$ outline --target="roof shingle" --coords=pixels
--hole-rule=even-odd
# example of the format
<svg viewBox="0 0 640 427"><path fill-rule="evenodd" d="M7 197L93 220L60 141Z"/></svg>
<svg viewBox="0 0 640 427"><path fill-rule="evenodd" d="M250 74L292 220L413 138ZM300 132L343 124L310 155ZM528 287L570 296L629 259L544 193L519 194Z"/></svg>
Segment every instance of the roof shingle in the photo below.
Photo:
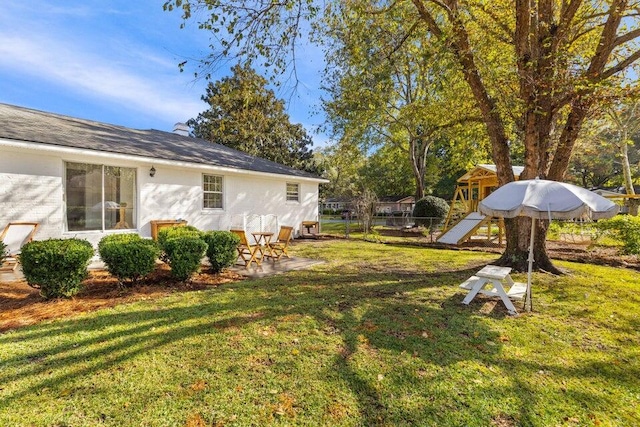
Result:
<svg viewBox="0 0 640 427"><path fill-rule="evenodd" d="M318 176L244 153L225 146L204 140L156 130L141 130L66 116L0 103L0 138L28 142L52 145L180 162L184 162L290 176L317 179L322 180Z"/></svg>

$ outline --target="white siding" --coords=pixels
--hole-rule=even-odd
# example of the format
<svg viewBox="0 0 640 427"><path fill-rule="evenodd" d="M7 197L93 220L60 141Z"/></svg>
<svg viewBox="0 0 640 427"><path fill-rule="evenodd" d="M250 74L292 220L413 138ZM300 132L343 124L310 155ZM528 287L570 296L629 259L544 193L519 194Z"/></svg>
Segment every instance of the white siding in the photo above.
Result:
<svg viewBox="0 0 640 427"><path fill-rule="evenodd" d="M190 224L204 230L227 230L232 227L246 226L248 232L268 228L275 233L280 225L293 226L298 234L303 220L317 220L318 194L318 183L310 181L245 172L227 172L214 169L184 168L155 164L156 173L154 178L148 175L151 164L109 159L102 156L71 154L53 154L17 148L0 147L0 229L9 221L37 221L42 224L35 238L40 240L52 237L83 237L95 244L104 236L104 232L64 232L64 163L68 161L111 165L137 168L137 230L142 236L150 237L150 220L185 219ZM224 176L224 210L203 209L202 173ZM286 182L295 182L300 184L300 202L286 202Z"/></svg>

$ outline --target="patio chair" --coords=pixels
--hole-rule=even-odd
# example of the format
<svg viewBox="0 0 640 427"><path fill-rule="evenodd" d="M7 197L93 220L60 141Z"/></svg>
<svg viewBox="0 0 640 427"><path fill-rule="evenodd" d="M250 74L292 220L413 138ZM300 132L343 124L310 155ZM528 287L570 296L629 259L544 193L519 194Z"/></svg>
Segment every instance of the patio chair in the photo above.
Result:
<svg viewBox="0 0 640 427"><path fill-rule="evenodd" d="M287 226L281 226L277 239L273 242L270 243L270 247L273 260L279 260L283 255L288 258L290 258L287 249L292 237L293 227Z"/></svg>
<svg viewBox="0 0 640 427"><path fill-rule="evenodd" d="M18 264L18 256L20 253L23 245L31 241L39 225L37 222L9 222L0 235L0 239L6 246L8 256L0 267L0 271L11 271L15 270Z"/></svg>
<svg viewBox="0 0 640 427"><path fill-rule="evenodd" d="M237 247L238 255L238 259L242 259L244 263L246 268L248 268L252 262L255 262L257 266L260 266L263 254L262 249L259 245L251 245L248 240L246 236L245 231L240 229L231 229L230 232L236 235L240 238L240 242Z"/></svg>

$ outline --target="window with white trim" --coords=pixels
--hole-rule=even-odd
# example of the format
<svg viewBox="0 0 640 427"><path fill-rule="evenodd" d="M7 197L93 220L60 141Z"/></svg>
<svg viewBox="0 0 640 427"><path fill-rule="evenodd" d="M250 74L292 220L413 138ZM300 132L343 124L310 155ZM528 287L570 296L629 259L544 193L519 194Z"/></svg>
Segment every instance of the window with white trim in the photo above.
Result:
<svg viewBox="0 0 640 427"><path fill-rule="evenodd" d="M209 175L205 174L203 177L203 209L223 209L223 177L216 175Z"/></svg>
<svg viewBox="0 0 640 427"><path fill-rule="evenodd" d="M295 183L287 183L286 186L286 201L289 202L298 202L300 201L299 196L299 184Z"/></svg>

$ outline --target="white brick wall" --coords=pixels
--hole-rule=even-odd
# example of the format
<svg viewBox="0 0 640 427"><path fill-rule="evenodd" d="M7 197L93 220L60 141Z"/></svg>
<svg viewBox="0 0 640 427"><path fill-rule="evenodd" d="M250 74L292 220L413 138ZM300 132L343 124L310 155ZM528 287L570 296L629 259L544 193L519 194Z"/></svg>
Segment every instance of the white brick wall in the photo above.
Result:
<svg viewBox="0 0 640 427"><path fill-rule="evenodd" d="M35 238L59 237L62 231L61 224L62 218L62 190L61 168L58 162L53 162L46 156L30 153L23 153L6 150L0 150L0 230L9 222L16 221L36 221L41 224Z"/></svg>
<svg viewBox="0 0 640 427"><path fill-rule="evenodd" d="M10 174L0 173L0 223L0 227L9 222L16 221L36 221L40 223L40 227L38 231L38 236L45 236L49 237L60 236L61 232L62 210L62 180L58 177L31 175Z"/></svg>
<svg viewBox="0 0 640 427"><path fill-rule="evenodd" d="M85 238L95 244L104 236L104 232L64 232L65 226L63 192L64 161L104 164L137 168L137 231L144 236L150 236L150 221L156 219L185 219L191 224L203 230L224 230L246 224L248 231L256 231L256 227L276 228L283 224L293 226L298 234L302 220L317 220L318 184L293 178L253 175L246 172L223 172L213 169L181 168L154 163L156 171L155 177L148 176L151 164L131 161L115 160L97 156L74 154L55 154L39 151L4 147L0 144L0 229L9 221L38 221L41 225L35 239L67 237ZM203 210L202 173L222 175L224 179L224 210ZM299 183L300 203L286 202L286 182Z"/></svg>
<svg viewBox="0 0 640 427"><path fill-rule="evenodd" d="M298 231L303 220L316 220L318 203L317 184L298 181L294 179L250 176L246 174L206 171L206 173L224 176L224 201L222 210L203 209L202 177L203 171L156 166L156 176L151 179L146 173L142 180L140 195L142 235L150 235L149 221L156 219L185 219L191 224L203 230L225 230L243 223L242 217L248 217L252 215L269 216L276 216L278 225L291 225ZM286 202L286 182L298 182L300 186L300 203ZM266 218L262 222L263 226L268 223Z"/></svg>

